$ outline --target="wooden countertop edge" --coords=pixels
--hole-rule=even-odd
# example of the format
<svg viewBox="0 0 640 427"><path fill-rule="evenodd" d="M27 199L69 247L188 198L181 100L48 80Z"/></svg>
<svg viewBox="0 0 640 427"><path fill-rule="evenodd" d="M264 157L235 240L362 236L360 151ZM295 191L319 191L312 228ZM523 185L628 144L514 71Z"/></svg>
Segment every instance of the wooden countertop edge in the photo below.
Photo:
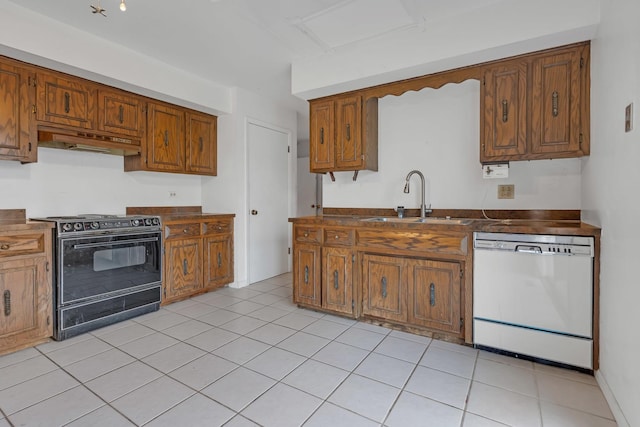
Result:
<svg viewBox="0 0 640 427"><path fill-rule="evenodd" d="M15 220L17 221L2 220L0 223L0 232L22 231L27 230L41 230L52 229L56 226L54 222L46 221L31 221L29 220L25 221Z"/></svg>
<svg viewBox="0 0 640 427"><path fill-rule="evenodd" d="M411 229L422 230L431 229L457 231L517 233L530 234L555 234L599 236L601 232L601 228L580 221L568 220L499 220L471 219L469 224L429 224L405 222L391 222L379 223L362 221L365 217L343 216L328 216L313 216L289 218L289 222L296 224L360 227L373 228L400 229Z"/></svg>

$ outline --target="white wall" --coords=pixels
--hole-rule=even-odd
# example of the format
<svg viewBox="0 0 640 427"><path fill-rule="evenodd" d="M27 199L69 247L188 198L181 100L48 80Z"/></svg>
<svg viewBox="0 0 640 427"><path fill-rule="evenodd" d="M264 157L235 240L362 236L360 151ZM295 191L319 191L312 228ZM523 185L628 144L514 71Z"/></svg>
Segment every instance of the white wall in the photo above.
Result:
<svg viewBox="0 0 640 427"><path fill-rule="evenodd" d="M455 208L482 209L581 209L581 165L579 159L551 160L524 162L510 162L509 179L482 179L482 171L479 159L479 109L480 83L473 79L458 85L450 84L440 89L425 89L419 92L408 92L399 97L388 96L379 100L379 172L361 171L356 182L352 182L352 173L336 173L336 182L331 182L327 175L323 180L323 201L325 207L355 207L390 208L402 205L408 208L417 208L420 203L420 183L418 177L411 178L411 194L403 194L405 178L411 169L421 170L426 178L426 204L431 203L433 209ZM514 200L497 200L497 184L515 184L515 196Z"/></svg>
<svg viewBox="0 0 640 427"><path fill-rule="evenodd" d="M125 214L126 206L175 205L201 205L200 177L196 176L150 172L123 172L123 157L112 155L45 148L39 148L37 163L21 165L18 161L0 161L0 209L26 209L28 217L64 215L74 215L86 213ZM175 196L170 196L169 192L176 192Z"/></svg>
<svg viewBox="0 0 640 427"><path fill-rule="evenodd" d="M640 312L637 307L640 296L640 281L638 277L638 244L640 237L637 220L640 216L640 200L638 194L640 171L638 164L640 157L640 54L640 27L638 23L640 4L637 0L603 0L600 30L592 45L592 98L591 107L592 141L591 156L583 161L583 220L602 226L601 271L600 374L599 379L610 399L615 399L626 419L620 413L616 414L619 425L640 426L640 366L637 355L640 351L638 328L640 324ZM629 133L624 133L624 108L632 101L635 105L635 129Z"/></svg>
<svg viewBox="0 0 640 427"><path fill-rule="evenodd" d="M242 89L236 88L232 90L233 114L218 118L218 176L214 179L202 179L202 201L203 209L208 212L226 212L235 213L235 281L233 286L243 286L247 284L248 276L248 217L249 213L248 198L249 193L247 159L247 121L253 120L291 132L290 174L291 202L288 216L295 216L296 196L296 142L297 117L295 111L276 106L269 100Z"/></svg>
<svg viewBox="0 0 640 427"><path fill-rule="evenodd" d="M133 51L125 47L97 37L28 10L6 0L0 0L0 54L90 79L145 95L215 114L231 112L230 88L216 84L186 72L172 65L164 63Z"/></svg>
<svg viewBox="0 0 640 427"><path fill-rule="evenodd" d="M431 2L406 2L416 9L416 17L421 23L416 27L358 43L342 46L313 57L295 59L292 68L292 92L302 98L309 99L369 86L506 57L579 41L592 39L599 21L599 0L498 0L485 7L473 8L464 14L451 14L436 22L430 17Z"/></svg>

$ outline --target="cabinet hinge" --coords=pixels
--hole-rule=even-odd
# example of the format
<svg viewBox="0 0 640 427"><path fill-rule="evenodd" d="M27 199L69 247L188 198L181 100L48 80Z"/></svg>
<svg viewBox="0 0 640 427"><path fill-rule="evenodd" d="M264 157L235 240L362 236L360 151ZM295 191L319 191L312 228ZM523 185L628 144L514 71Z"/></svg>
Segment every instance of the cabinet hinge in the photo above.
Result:
<svg viewBox="0 0 640 427"><path fill-rule="evenodd" d="M46 322L47 326L50 325L51 321L51 320L50 316L47 316Z"/></svg>
<svg viewBox="0 0 640 427"><path fill-rule="evenodd" d="M460 278L462 278L464 276L464 272L461 268L459 274L460 274Z"/></svg>
<svg viewBox="0 0 640 427"><path fill-rule="evenodd" d="M166 292L166 285L163 289L164 296L165 300L167 295Z"/></svg>
<svg viewBox="0 0 640 427"><path fill-rule="evenodd" d="M464 319L462 318L460 318L460 326L461 328L464 324Z"/></svg>
<svg viewBox="0 0 640 427"><path fill-rule="evenodd" d="M582 56L580 59L580 68L583 68L584 66L584 59Z"/></svg>
<svg viewBox="0 0 640 427"><path fill-rule="evenodd" d="M37 82L35 78L31 77L29 77L28 80L28 86L31 86L36 87Z"/></svg>
<svg viewBox="0 0 640 427"><path fill-rule="evenodd" d="M32 150L32 144L30 141L28 144L28 151L31 152Z"/></svg>
<svg viewBox="0 0 640 427"><path fill-rule="evenodd" d="M579 144L582 145L583 141L583 135L581 132L579 135Z"/></svg>
<svg viewBox="0 0 640 427"><path fill-rule="evenodd" d="M352 263L356 262L355 261L355 254L352 254Z"/></svg>
<svg viewBox="0 0 640 427"><path fill-rule="evenodd" d="M355 307L355 302L352 298L352 305L351 306L353 310Z"/></svg>
<svg viewBox="0 0 640 427"><path fill-rule="evenodd" d="M32 113L35 114L37 113L37 108L35 104L33 104L32 107Z"/></svg>

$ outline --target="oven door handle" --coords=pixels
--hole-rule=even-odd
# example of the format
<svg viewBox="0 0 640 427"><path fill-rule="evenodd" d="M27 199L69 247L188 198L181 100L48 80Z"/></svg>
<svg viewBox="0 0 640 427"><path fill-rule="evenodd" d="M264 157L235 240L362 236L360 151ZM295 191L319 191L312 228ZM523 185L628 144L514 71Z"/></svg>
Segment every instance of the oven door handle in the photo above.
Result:
<svg viewBox="0 0 640 427"><path fill-rule="evenodd" d="M156 236L155 238L146 238L138 239L124 240L112 242L93 243L81 244L77 244L72 247L75 249L79 249L99 247L108 246L113 246L149 242L155 242L159 240Z"/></svg>

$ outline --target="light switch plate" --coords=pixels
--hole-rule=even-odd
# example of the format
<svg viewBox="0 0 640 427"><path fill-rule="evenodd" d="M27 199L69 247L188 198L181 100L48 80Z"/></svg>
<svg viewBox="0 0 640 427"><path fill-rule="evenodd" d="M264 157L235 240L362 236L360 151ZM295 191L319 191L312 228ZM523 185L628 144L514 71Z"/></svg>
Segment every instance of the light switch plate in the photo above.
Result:
<svg viewBox="0 0 640 427"><path fill-rule="evenodd" d="M630 103L625 109L625 132L630 132L633 128L633 103Z"/></svg>

